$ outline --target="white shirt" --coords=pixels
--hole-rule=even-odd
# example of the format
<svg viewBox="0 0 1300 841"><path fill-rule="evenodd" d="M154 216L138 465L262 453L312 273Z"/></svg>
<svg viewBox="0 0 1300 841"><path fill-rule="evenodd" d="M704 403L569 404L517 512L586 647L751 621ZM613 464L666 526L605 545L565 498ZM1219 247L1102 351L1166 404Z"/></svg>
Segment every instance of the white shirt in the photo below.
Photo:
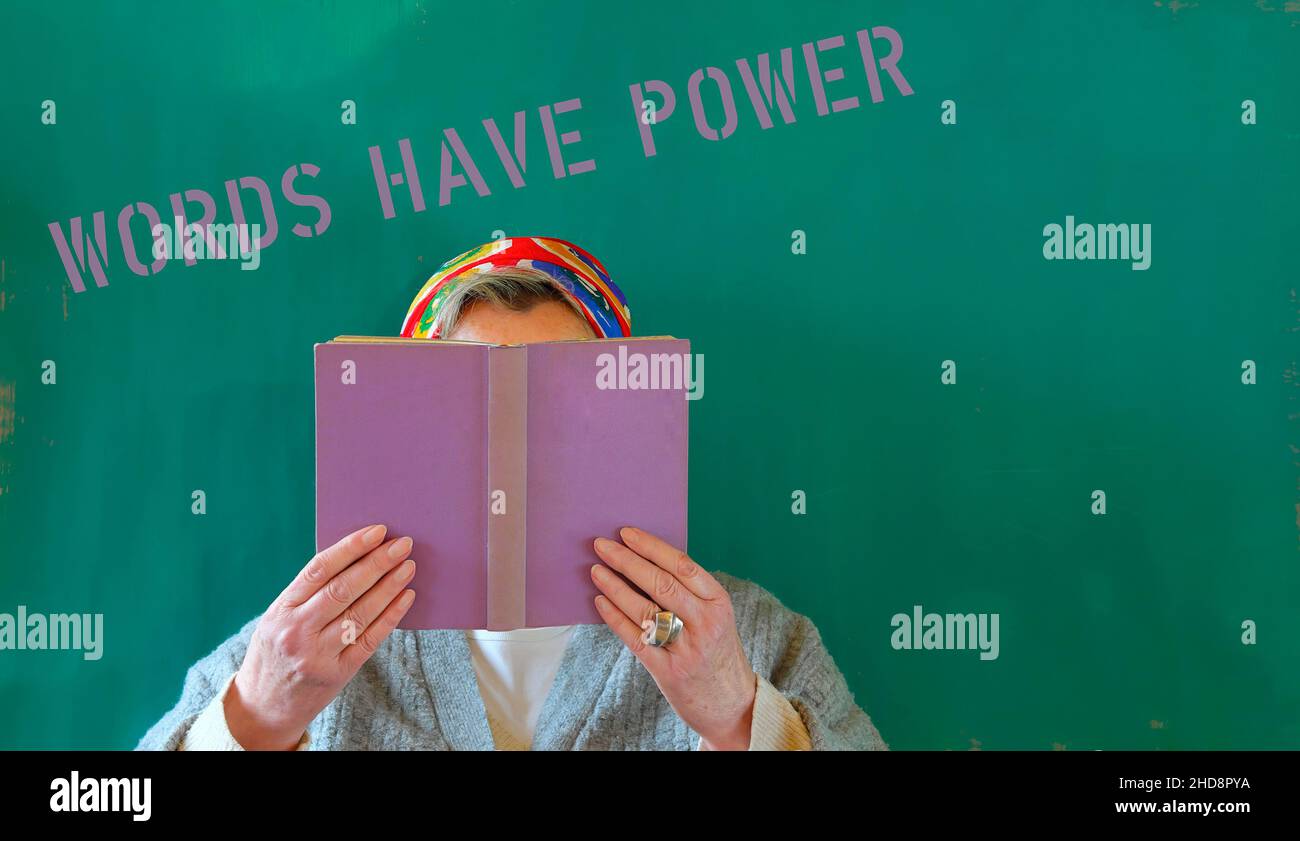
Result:
<svg viewBox="0 0 1300 841"><path fill-rule="evenodd" d="M553 684L568 643L575 625L519 629L510 631L466 630L466 634L481 695L489 718L522 744L531 745L540 711Z"/></svg>

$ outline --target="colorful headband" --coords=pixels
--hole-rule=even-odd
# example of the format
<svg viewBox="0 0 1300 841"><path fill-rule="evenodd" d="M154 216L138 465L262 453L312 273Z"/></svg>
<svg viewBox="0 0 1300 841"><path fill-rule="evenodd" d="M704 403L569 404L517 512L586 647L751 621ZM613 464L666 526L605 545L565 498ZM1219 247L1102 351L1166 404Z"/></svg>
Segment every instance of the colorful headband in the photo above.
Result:
<svg viewBox="0 0 1300 841"><path fill-rule="evenodd" d="M580 247L559 239L544 237L521 237L495 240L472 249L446 262L428 279L414 299L403 322L401 337L438 339L434 321L442 306L456 287L475 273L505 266L537 269L548 274L577 305L598 337L630 336L630 312L622 292L611 280L601 263Z"/></svg>

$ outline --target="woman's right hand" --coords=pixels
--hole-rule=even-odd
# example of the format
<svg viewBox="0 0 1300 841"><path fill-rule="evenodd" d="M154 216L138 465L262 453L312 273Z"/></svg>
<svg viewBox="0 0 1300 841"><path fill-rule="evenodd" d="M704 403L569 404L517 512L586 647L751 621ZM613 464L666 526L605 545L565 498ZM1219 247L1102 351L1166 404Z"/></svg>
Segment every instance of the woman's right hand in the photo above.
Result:
<svg viewBox="0 0 1300 841"><path fill-rule="evenodd" d="M224 700L225 718L231 734L246 750L289 750L296 747L311 721L327 706L402 619L414 601L415 591L402 589L414 578L415 562L406 558L413 546L409 536L385 542L386 526L376 525L355 532L316 555L274 601L258 623L241 666Z"/></svg>

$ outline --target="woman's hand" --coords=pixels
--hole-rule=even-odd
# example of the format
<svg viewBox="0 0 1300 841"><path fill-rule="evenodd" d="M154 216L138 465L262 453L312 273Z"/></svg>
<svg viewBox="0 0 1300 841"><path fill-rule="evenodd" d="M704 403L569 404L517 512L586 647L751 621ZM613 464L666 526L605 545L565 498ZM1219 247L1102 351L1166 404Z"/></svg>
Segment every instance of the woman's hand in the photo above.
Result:
<svg viewBox="0 0 1300 841"><path fill-rule="evenodd" d="M255 629L245 657L225 700L225 715L231 735L246 749L288 750L294 748L312 720L326 707L402 619L414 600L414 590L402 590L413 577L416 563L406 559L413 545L409 537L383 542L386 527L378 525L357 531L315 556L270 606Z"/></svg>
<svg viewBox="0 0 1300 841"><path fill-rule="evenodd" d="M619 532L624 544L603 538L595 540L595 552L607 565L656 600L654 604L603 565L593 565L590 575L603 594L595 598L596 606L605 622L644 665L676 713L713 749L748 749L757 683L739 639L729 595L720 583L682 551L639 529L625 528ZM664 647L653 647L644 641L642 623L653 618L660 609L674 611L684 624L676 640Z"/></svg>

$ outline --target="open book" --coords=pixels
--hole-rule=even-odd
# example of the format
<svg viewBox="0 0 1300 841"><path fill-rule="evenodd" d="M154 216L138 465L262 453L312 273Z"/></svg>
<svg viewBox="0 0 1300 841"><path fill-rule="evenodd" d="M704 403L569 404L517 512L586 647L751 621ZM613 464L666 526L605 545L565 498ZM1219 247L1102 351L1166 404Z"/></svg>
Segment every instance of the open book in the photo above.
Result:
<svg viewBox="0 0 1300 841"><path fill-rule="evenodd" d="M599 560L591 546L596 536L617 539L620 527L634 525L686 549L689 341L665 337L604 339L505 346L443 340L343 336L315 346L317 550L368 524L387 524L389 538L410 535L414 542L416 600L400 626L408 629L483 628L494 630L599 622L589 570Z"/></svg>

